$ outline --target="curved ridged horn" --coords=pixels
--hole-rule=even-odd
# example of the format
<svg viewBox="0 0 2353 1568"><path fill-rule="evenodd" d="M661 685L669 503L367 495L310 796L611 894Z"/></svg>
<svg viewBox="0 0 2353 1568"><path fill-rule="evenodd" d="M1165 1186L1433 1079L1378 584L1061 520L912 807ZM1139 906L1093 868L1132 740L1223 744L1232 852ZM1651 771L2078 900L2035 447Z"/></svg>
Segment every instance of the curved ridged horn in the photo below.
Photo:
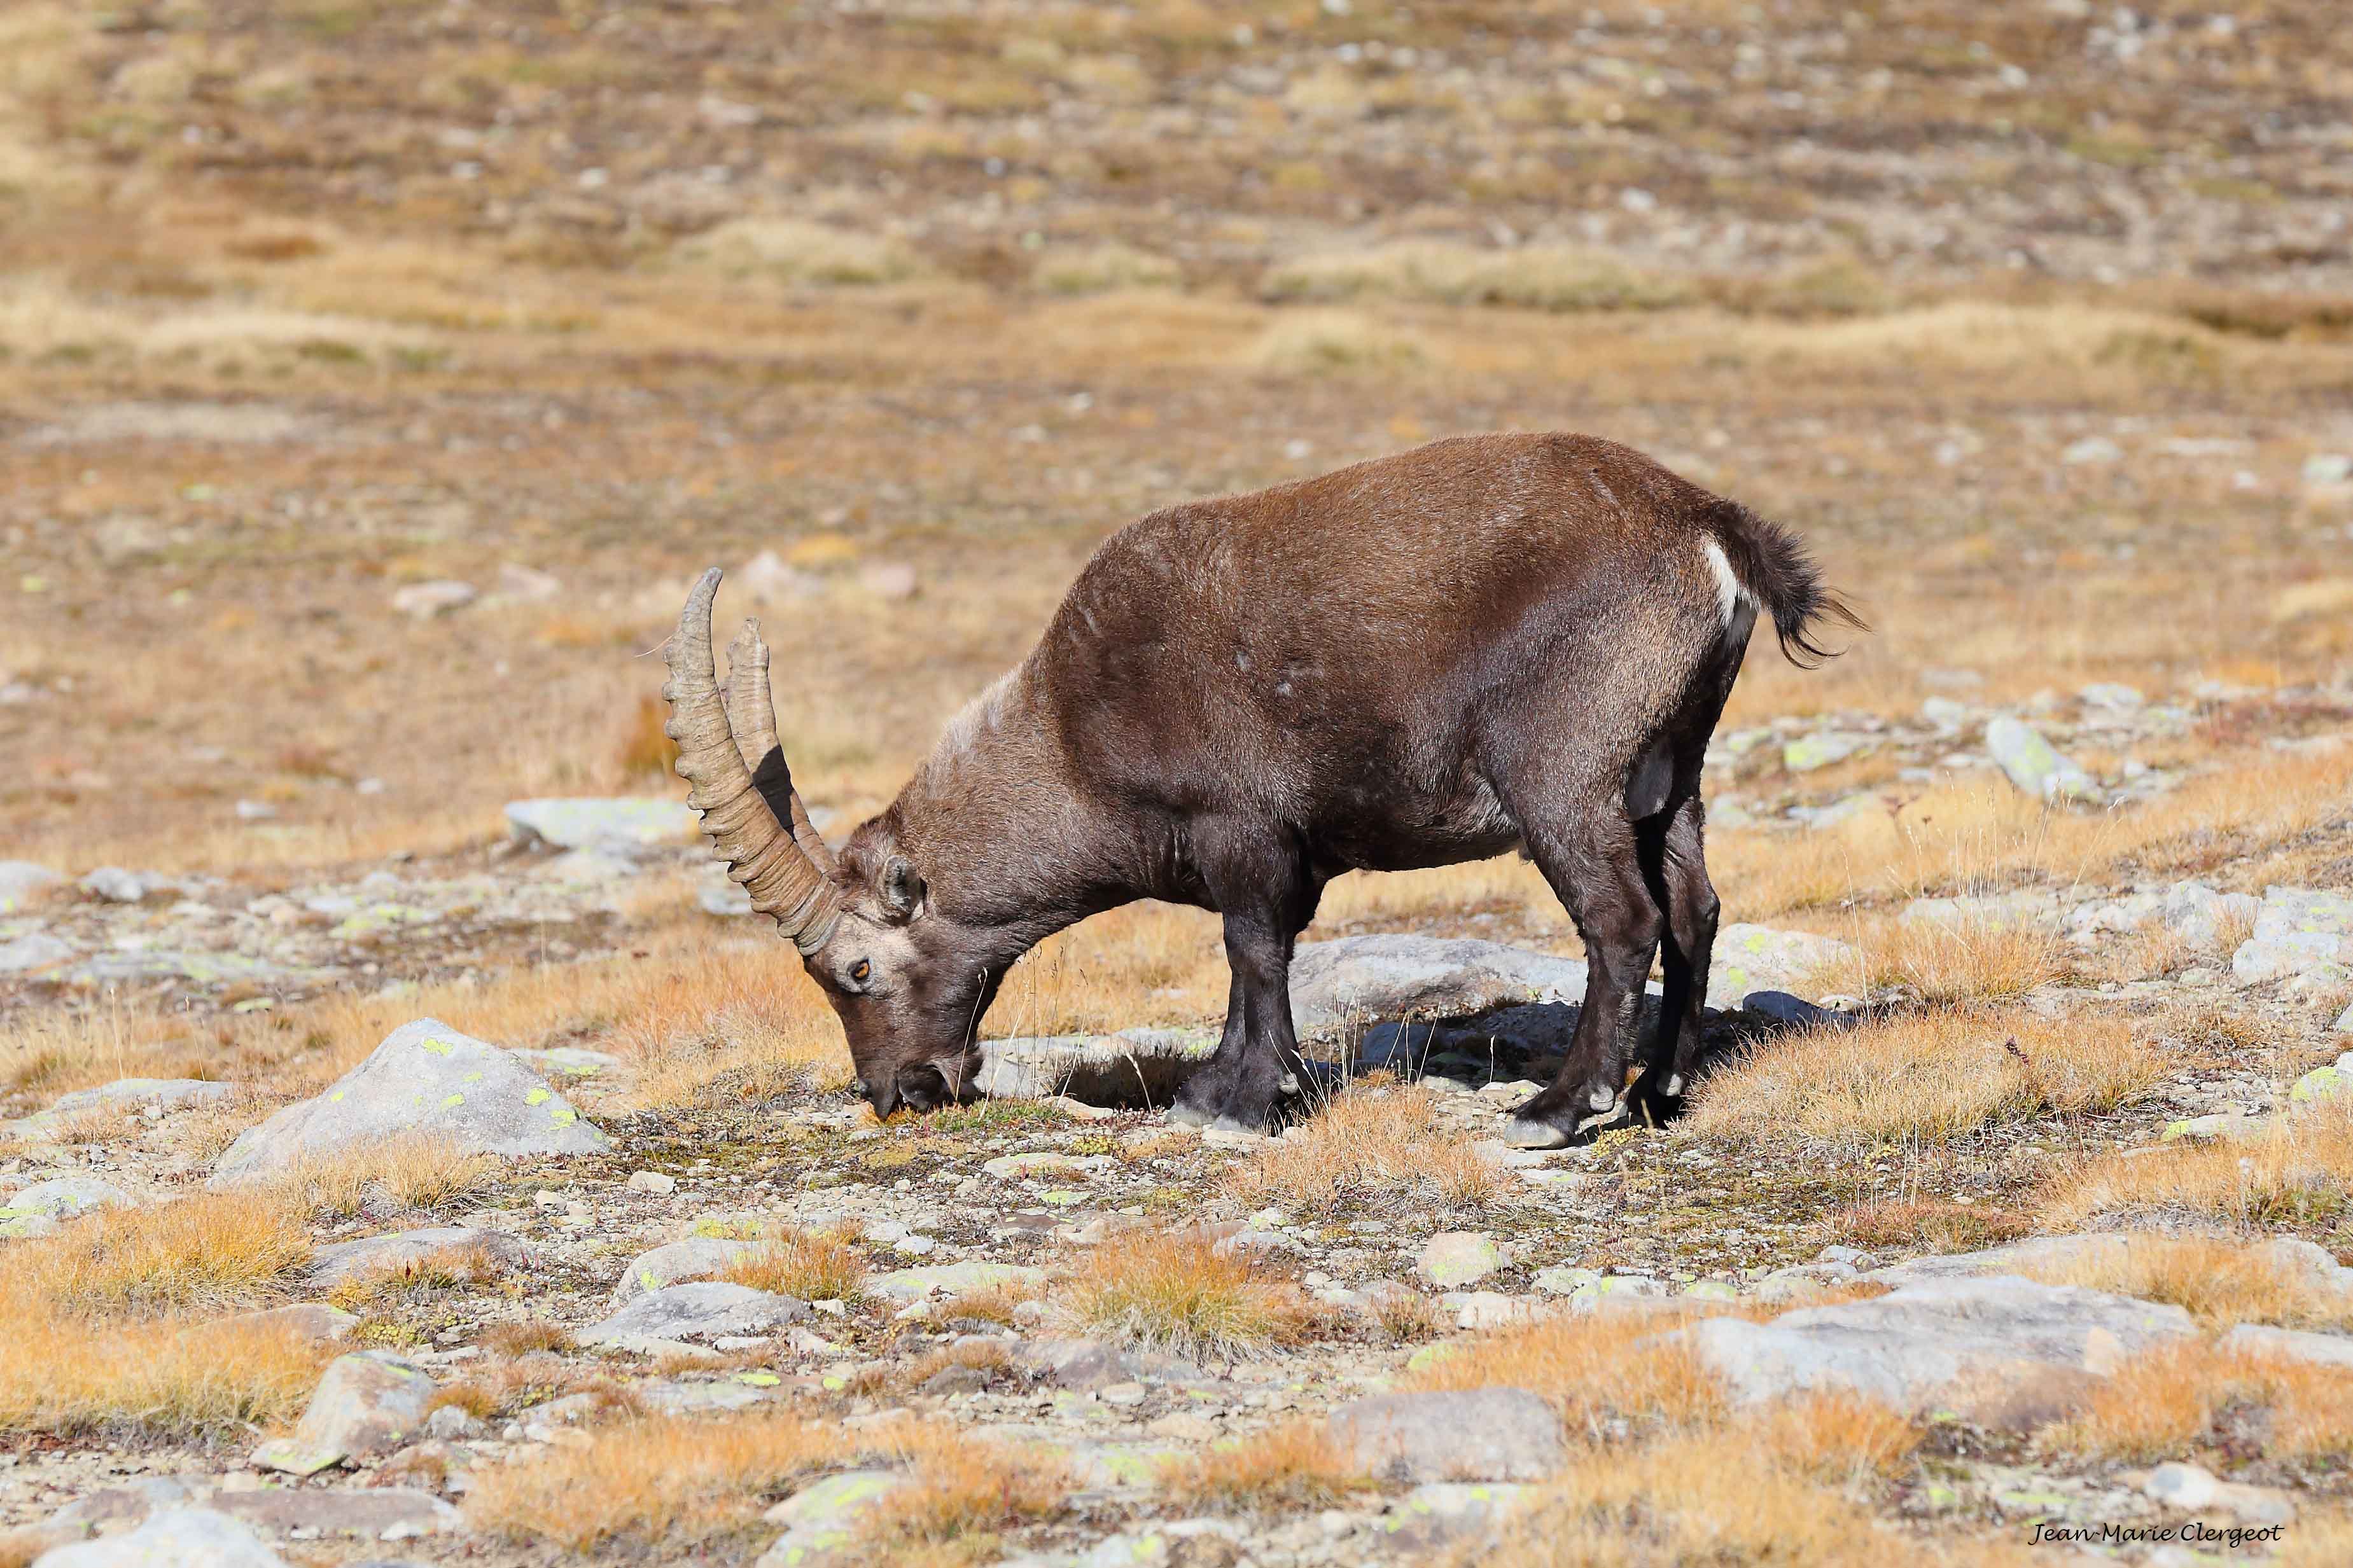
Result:
<svg viewBox="0 0 2353 1568"><path fill-rule="evenodd" d="M712 603L723 574L715 566L703 574L687 599L668 657L670 678L661 690L672 711L664 730L681 749L675 770L691 784L687 803L702 816L703 828L733 879L744 887L755 910L772 916L805 957L813 954L830 938L840 915L840 898L828 879L797 845L754 784L736 743L717 683L712 640Z"/></svg>
<svg viewBox="0 0 2353 1568"><path fill-rule="evenodd" d="M794 784L779 741L770 682L770 656L755 618L749 618L728 649L729 673L726 703L729 722L741 755L756 787L780 819L789 823L794 840L819 869L829 877L836 868L833 853L813 824Z"/></svg>

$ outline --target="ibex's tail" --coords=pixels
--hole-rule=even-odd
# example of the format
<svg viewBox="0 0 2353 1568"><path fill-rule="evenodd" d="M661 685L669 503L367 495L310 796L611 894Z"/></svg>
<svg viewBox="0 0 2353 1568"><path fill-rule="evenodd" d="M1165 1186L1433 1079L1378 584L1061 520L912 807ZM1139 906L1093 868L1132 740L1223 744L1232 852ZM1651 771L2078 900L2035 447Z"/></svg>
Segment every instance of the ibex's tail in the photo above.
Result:
<svg viewBox="0 0 2353 1568"><path fill-rule="evenodd" d="M1740 586L1771 615L1784 656L1800 668L1813 668L1843 650L1825 648L1815 639L1821 625L1835 625L1863 634L1870 626L1822 579L1820 571L1803 542L1788 528L1758 516L1733 500L1718 500L1706 521Z"/></svg>

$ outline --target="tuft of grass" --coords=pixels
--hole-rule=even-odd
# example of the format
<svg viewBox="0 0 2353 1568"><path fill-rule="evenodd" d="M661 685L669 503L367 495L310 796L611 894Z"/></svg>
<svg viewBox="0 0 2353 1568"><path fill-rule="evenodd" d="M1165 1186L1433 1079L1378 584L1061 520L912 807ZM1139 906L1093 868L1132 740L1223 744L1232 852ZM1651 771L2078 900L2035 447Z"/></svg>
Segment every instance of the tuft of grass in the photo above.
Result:
<svg viewBox="0 0 2353 1568"><path fill-rule="evenodd" d="M1725 1390L1688 1347L1659 1337L1677 1324L1652 1314L1601 1314L1588 1317L1553 1318L1496 1334L1459 1353L1444 1355L1414 1377L1414 1386L1429 1389L1467 1389L1495 1386L1526 1388L1546 1398L1559 1410L1573 1439L1597 1443L1622 1441L1629 1427L1637 1433L1686 1432L1716 1424L1727 1409Z"/></svg>
<svg viewBox="0 0 2353 1568"><path fill-rule="evenodd" d="M2132 1156L2111 1154L2089 1160L2054 1180L2041 1204L2047 1225L2072 1227L2095 1215L2142 1210L2220 1217L2248 1225L2324 1219L2343 1214L2353 1193L2353 1110L2327 1107L2275 1118L2255 1138L2183 1143Z"/></svg>
<svg viewBox="0 0 2353 1568"><path fill-rule="evenodd" d="M1981 1249L2024 1237L2033 1227L2025 1216L1988 1205L1965 1205L1931 1199L1861 1205L1833 1217L1842 1240L1867 1248L1923 1246L1936 1253L1954 1253Z"/></svg>
<svg viewBox="0 0 2353 1568"><path fill-rule="evenodd" d="M2211 1237L2134 1236L2128 1247L2080 1258L2022 1267L2020 1271L2050 1283L2079 1286L2180 1306L2209 1327L2221 1328L2249 1322L2321 1330L2353 1328L2353 1302L2332 1287L2317 1284L2307 1271L2262 1248Z"/></svg>
<svg viewBox="0 0 2353 1568"><path fill-rule="evenodd" d="M1245 1204L1277 1204L1312 1214L1329 1214L1352 1207L1451 1213L1489 1208L1504 1196L1504 1179L1440 1116L1433 1095L1419 1084L1407 1087L1360 1089L1336 1096L1305 1123L1227 1173L1227 1189Z"/></svg>
<svg viewBox="0 0 2353 1568"><path fill-rule="evenodd" d="M1874 989L1901 984L1930 1005L2011 1002L2061 976L2064 951L2055 931L2039 924L2008 924L1983 921L1894 922L1859 936L1867 984Z"/></svg>
<svg viewBox="0 0 2353 1568"><path fill-rule="evenodd" d="M1097 1249L1066 1286L1060 1300L1066 1310L1089 1330L1195 1357L1236 1357L1258 1354L1304 1339L1322 1314L1294 1283L1272 1276L1261 1262L1240 1253L1221 1254L1198 1233L1169 1232Z"/></svg>
<svg viewBox="0 0 2353 1568"><path fill-rule="evenodd" d="M2212 1449L2238 1453L2250 1447L2280 1462L2337 1461L2353 1453L2353 1431L2343 1413L2353 1406L2353 1370L2234 1352L2210 1342L2189 1341L2137 1359L2103 1382L2073 1415L2038 1434L2037 1445L2051 1452L2116 1461L2147 1462Z"/></svg>
<svg viewBox="0 0 2353 1568"><path fill-rule="evenodd" d="M1852 1488L1894 1476L1918 1448L1926 1434L1912 1419L1879 1402L1844 1392L1814 1391L1773 1404L1748 1426L1766 1453L1780 1467L1836 1487Z"/></svg>
<svg viewBox="0 0 2353 1568"><path fill-rule="evenodd" d="M1647 277L1604 255L1550 245L1492 250L1428 239L1296 259L1272 268L1261 280L1261 292L1269 299L1343 301L1376 296L1461 305L1499 306L1560 312L1657 310L1683 301L1689 291L1672 280Z"/></svg>
<svg viewBox="0 0 2353 1568"><path fill-rule="evenodd" d="M650 695L640 697L633 710L633 715L616 749L615 763L623 774L633 777L653 773L668 779L680 753L678 744L666 733L667 706Z"/></svg>
<svg viewBox="0 0 2353 1568"><path fill-rule="evenodd" d="M574 1338L568 1330L545 1319L533 1318L491 1325L478 1336L478 1343L490 1353L504 1357L519 1357L533 1352L563 1353L574 1348Z"/></svg>
<svg viewBox="0 0 2353 1568"><path fill-rule="evenodd" d="M160 1205L85 1216L44 1238L21 1245L13 1254L8 1294L37 1310L82 1316L163 1313L178 1309L242 1306L267 1295L311 1256L311 1244L299 1211L273 1191L192 1194Z"/></svg>
<svg viewBox="0 0 2353 1568"><path fill-rule="evenodd" d="M992 1561L1000 1556L999 1533L1060 1513L1071 1482L1066 1465L1041 1451L1018 1451L953 1428L903 1426L888 1429L874 1442L887 1452L894 1449L912 1462L912 1475L891 1492L884 1504L862 1518L855 1533L867 1561L949 1564Z"/></svg>
<svg viewBox="0 0 2353 1568"><path fill-rule="evenodd" d="M312 1215L342 1218L362 1214L372 1203L391 1210L434 1212L450 1208L489 1188L499 1171L499 1162L491 1156L465 1152L448 1139L420 1135L361 1145L305 1163L286 1179L289 1185Z"/></svg>
<svg viewBox="0 0 2353 1568"><path fill-rule="evenodd" d="M1375 1483L1352 1466L1319 1420L1299 1419L1234 1440L1219 1443L1169 1463L1161 1474L1160 1488L1179 1504L1195 1510L1294 1510L1340 1506Z"/></svg>
<svg viewBox="0 0 2353 1568"><path fill-rule="evenodd" d="M746 217L732 220L681 244L675 253L681 261L733 278L766 277L795 284L839 287L894 283L915 278L925 270L919 258L897 240L804 221L772 217Z"/></svg>
<svg viewBox="0 0 2353 1568"><path fill-rule="evenodd" d="M2132 1020L2094 1016L2052 1020L2030 1012L1942 1010L1876 1020L1851 1027L1812 1029L1778 1037L1704 1079L1685 1128L1692 1132L1759 1141L1794 1140L1852 1151L1909 1138L1941 1143L1987 1126L2052 1113L2073 1115L2111 1110L2147 1091L2163 1076L2164 1059Z"/></svg>
<svg viewBox="0 0 2353 1568"><path fill-rule="evenodd" d="M358 1313L389 1298L424 1296L437 1291L485 1284L502 1276L507 1269L486 1247L476 1245L443 1247L410 1260L387 1263L340 1281L326 1295L330 1304Z"/></svg>
<svg viewBox="0 0 2353 1568"><path fill-rule="evenodd" d="M784 1413L716 1421L667 1418L627 1422L589 1431L577 1446L553 1448L480 1473L465 1506L472 1528L512 1539L538 1539L574 1552L589 1552L618 1542L657 1542L672 1551L744 1527L757 1518L770 1496L800 1477L840 1462L847 1446L840 1432Z"/></svg>
<svg viewBox="0 0 2353 1568"><path fill-rule="evenodd" d="M1032 284L1047 293L1070 296L1136 289L1166 289L1182 286L1182 270L1173 259L1117 243L1110 243L1082 251L1050 253L1032 272Z"/></svg>
<svg viewBox="0 0 2353 1568"><path fill-rule="evenodd" d="M126 1325L104 1325L44 1313L17 1298L7 1302L8 1333L0 1343L0 1430L67 1436L127 1428L157 1437L227 1436L256 1426L280 1425L299 1415L333 1348L282 1325L169 1319Z"/></svg>
<svg viewBox="0 0 2353 1568"><path fill-rule="evenodd" d="M845 1236L793 1230L765 1237L758 1246L738 1256L717 1277L723 1280L809 1300L850 1300L857 1295L868 1270L866 1260Z"/></svg>
<svg viewBox="0 0 2353 1568"><path fill-rule="evenodd" d="M1250 362L1260 368L1279 373L1309 374L1409 369L1424 364L1430 354L1419 339L1354 311L1330 310L1282 315L1258 337L1249 352Z"/></svg>

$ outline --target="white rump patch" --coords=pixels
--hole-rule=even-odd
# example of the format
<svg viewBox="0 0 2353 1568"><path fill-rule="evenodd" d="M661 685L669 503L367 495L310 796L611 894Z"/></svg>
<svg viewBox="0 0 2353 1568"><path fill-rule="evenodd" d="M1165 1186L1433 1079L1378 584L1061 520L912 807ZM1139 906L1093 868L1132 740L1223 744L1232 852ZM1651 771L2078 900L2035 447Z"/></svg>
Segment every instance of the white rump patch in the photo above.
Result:
<svg viewBox="0 0 2353 1568"><path fill-rule="evenodd" d="M1722 617L1727 628L1733 624L1744 601L1749 598L1747 591L1736 577L1721 545L1712 538L1703 544L1704 553L1714 573Z"/></svg>

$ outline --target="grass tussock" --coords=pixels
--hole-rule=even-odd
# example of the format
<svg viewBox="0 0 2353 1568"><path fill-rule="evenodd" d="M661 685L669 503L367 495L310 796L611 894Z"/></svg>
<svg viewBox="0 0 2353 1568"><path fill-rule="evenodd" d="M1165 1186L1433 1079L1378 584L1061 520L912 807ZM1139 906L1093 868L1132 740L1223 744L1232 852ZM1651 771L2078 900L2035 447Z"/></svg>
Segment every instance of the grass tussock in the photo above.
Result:
<svg viewBox="0 0 2353 1568"><path fill-rule="evenodd" d="M267 1295L310 1258L312 1247L300 1210L273 1191L193 1194L152 1206L111 1211L77 1220L47 1237L24 1244L13 1252L7 1293L36 1310L87 1317L163 1313L185 1309L218 1309L248 1304Z"/></svg>
<svg viewBox="0 0 2353 1568"><path fill-rule="evenodd" d="M1780 1467L1833 1486L1852 1488L1895 1476L1918 1448L1926 1434L1913 1420L1882 1403L1842 1392L1815 1391L1772 1405L1747 1425L1766 1453Z"/></svg>
<svg viewBox="0 0 2353 1568"><path fill-rule="evenodd" d="M846 1236L794 1231L765 1237L754 1248L737 1257L717 1276L723 1280L809 1300L850 1300L857 1296L868 1271L866 1260Z"/></svg>
<svg viewBox="0 0 2353 1568"><path fill-rule="evenodd" d="M1422 366L1430 355L1421 339L1353 310L1328 310L1282 315L1257 338L1249 350L1249 362L1258 368L1281 374L1316 374L1408 370Z"/></svg>
<svg viewBox="0 0 2353 1568"><path fill-rule="evenodd" d="M1168 289L1182 286L1182 268L1171 258L1115 242L1084 249L1049 254L1033 270L1032 283L1045 293L1073 296L1136 289Z"/></svg>
<svg viewBox="0 0 2353 1568"><path fill-rule="evenodd" d="M2210 1327L2225 1328L2243 1321L2321 1330L2353 1327L2353 1301L2293 1262L2265 1249L2212 1237L2136 1236L2127 1248L2020 1270L2052 1284L2079 1286L2179 1306Z"/></svg>
<svg viewBox="0 0 2353 1568"><path fill-rule="evenodd" d="M1640 1433L1678 1433L1715 1425L1726 1409L1725 1391L1688 1348L1656 1338L1676 1325L1651 1313L1552 1318L1485 1339L1471 1352L1445 1355L1415 1377L1414 1386L1430 1389L1466 1389L1493 1386L1525 1388L1543 1395L1559 1410L1574 1441L1622 1441L1625 1426Z"/></svg>
<svg viewBox="0 0 2353 1568"><path fill-rule="evenodd" d="M563 1353L574 1348L573 1337L568 1330L545 1319L533 1318L491 1325L478 1336L477 1343L492 1355L512 1358L537 1352Z"/></svg>
<svg viewBox="0 0 2353 1568"><path fill-rule="evenodd" d="M2038 924L2006 924L1986 921L1893 921L1859 934L1856 944L1862 956L1862 984L1873 990L1903 985L1922 1002L1934 1005L2010 1002L2060 977L2064 966L2063 948L2055 931Z"/></svg>
<svg viewBox="0 0 2353 1568"><path fill-rule="evenodd" d="M1853 1151L1906 1139L1943 1142L1981 1128L2045 1114L2076 1115L2107 1111L2132 1100L2160 1079L2165 1060L2131 1019L2093 1016L2053 1020L2031 1012L1946 1010L1871 1021L1852 1027L1814 1029L1777 1037L1705 1079L1686 1125L1694 1132L1755 1140L1788 1139Z"/></svg>
<svg viewBox="0 0 2353 1568"><path fill-rule="evenodd" d="M1338 301L1383 297L1453 305L1497 306L1557 312L1658 310L1683 301L1690 291L1676 280L1647 276L1607 256L1567 247L1540 245L1493 250L1441 241L1424 240L1299 258L1274 267L1261 280L1261 292L1270 299Z"/></svg>
<svg viewBox="0 0 2353 1568"><path fill-rule="evenodd" d="M2074 1415L2039 1434L2038 1444L2052 1453L2123 1462L2147 1462L2220 1449L2241 1455L2251 1447L2279 1462L2341 1461L2353 1451L2353 1429L2343 1414L2353 1407L2353 1370L2230 1351L2211 1342L2192 1341L2139 1358L2104 1382Z"/></svg>
<svg viewBox="0 0 2353 1568"><path fill-rule="evenodd" d="M1912 1200L1858 1205L1833 1217L1842 1242L1868 1249L1925 1247L1933 1253L1953 1253L1983 1249L2022 1238L2032 1230L2031 1222L2024 1215L1989 1205L1966 1205L1936 1200Z"/></svg>
<svg viewBox="0 0 2353 1568"><path fill-rule="evenodd" d="M798 1478L840 1462L847 1446L839 1430L780 1414L719 1421L667 1418L629 1422L588 1431L584 1444L550 1449L480 1473L465 1506L472 1528L506 1537L537 1539L574 1552L589 1552L623 1540L680 1547L745 1526L759 1516L773 1494Z"/></svg>
<svg viewBox="0 0 2353 1568"><path fill-rule="evenodd" d="M926 271L921 258L898 240L800 220L772 217L745 217L729 221L680 245L678 260L734 279L767 278L792 284L825 287L872 286L909 280Z"/></svg>
<svg viewBox="0 0 2353 1568"><path fill-rule="evenodd" d="M1338 1507L1374 1484L1353 1466L1319 1421L1300 1419L1201 1450L1168 1463L1161 1477L1161 1489L1186 1509L1202 1511L1291 1510Z"/></svg>
<svg viewBox="0 0 2353 1568"><path fill-rule="evenodd" d="M285 1325L172 1320L111 1325L11 1308L9 1332L0 1343L0 1431L45 1433L57 1436L130 1430L164 1438L232 1434L250 1426L280 1425L299 1415L324 1363L337 1352Z"/></svg>
<svg viewBox="0 0 2353 1568"><path fill-rule="evenodd" d="M881 1506L861 1519L857 1533L865 1561L960 1565L998 1557L1000 1533L1060 1513L1071 1483L1067 1467L1047 1453L1018 1450L951 1428L913 1426L885 1430L873 1443L884 1454L909 1461L912 1472Z"/></svg>
<svg viewBox="0 0 2353 1568"><path fill-rule="evenodd" d="M1472 1151L1458 1131L1441 1118L1431 1091L1417 1086L1360 1089L1338 1095L1300 1127L1232 1171L1226 1178L1229 1191L1246 1204L1277 1204L1312 1214L1328 1214L1353 1207L1450 1213L1484 1209L1503 1199L1506 1178Z"/></svg>
<svg viewBox="0 0 2353 1568"><path fill-rule="evenodd" d="M1241 1252L1220 1253L1201 1235L1173 1231L1096 1249L1066 1286L1060 1298L1062 1308L1086 1330L1198 1358L1232 1358L1257 1354L1306 1339L1322 1314L1296 1285L1270 1272L1263 1263Z"/></svg>
<svg viewBox="0 0 2353 1568"><path fill-rule="evenodd" d="M308 1163L288 1178L288 1184L313 1215L347 1219L374 1207L395 1212L435 1213L451 1209L493 1186L500 1164L494 1157L464 1152L448 1139L418 1135L363 1145Z"/></svg>
<svg viewBox="0 0 2353 1568"><path fill-rule="evenodd" d="M2353 1110L2327 1108L2274 1119L2255 1138L2189 1142L2128 1158L2117 1153L2094 1159L2059 1176L2042 1197L2044 1222L2057 1229L2074 1226L2096 1215L2142 1211L2218 1217L2249 1226L2327 1219L2343 1213L2353 1192Z"/></svg>

